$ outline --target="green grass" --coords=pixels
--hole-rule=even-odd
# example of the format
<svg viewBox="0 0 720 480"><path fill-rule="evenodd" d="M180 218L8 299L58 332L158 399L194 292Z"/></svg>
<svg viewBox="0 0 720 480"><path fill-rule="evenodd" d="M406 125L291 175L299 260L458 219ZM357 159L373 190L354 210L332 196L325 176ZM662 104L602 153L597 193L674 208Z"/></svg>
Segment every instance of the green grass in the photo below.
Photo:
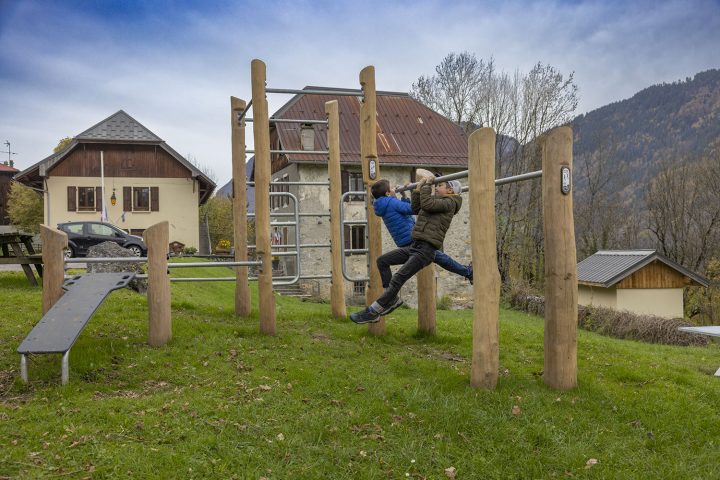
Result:
<svg viewBox="0 0 720 480"><path fill-rule="evenodd" d="M478 391L469 386L472 312L468 311L438 311L438 336L427 337L416 334L416 310L400 309L389 317L386 337L368 336L367 328L330 318L330 306L277 297L277 337L259 335L257 313L245 320L233 317L233 283L173 284L173 340L164 348L147 347L146 297L125 290L113 293L96 314L70 353L70 385L59 386L60 356L35 356L29 366L30 385L20 383L18 345L40 317L40 290L29 287L22 273L1 273L0 278L0 345L0 477L21 478L355 478L446 478L445 469L452 466L462 478L717 478L720 449L720 380L711 375L720 364L718 345L702 348L667 347L613 339L578 331L579 388L566 392L551 391L543 384L543 320L520 312L500 310L501 374L496 391ZM227 271L206 269L173 273L191 276L228 275Z"/></svg>

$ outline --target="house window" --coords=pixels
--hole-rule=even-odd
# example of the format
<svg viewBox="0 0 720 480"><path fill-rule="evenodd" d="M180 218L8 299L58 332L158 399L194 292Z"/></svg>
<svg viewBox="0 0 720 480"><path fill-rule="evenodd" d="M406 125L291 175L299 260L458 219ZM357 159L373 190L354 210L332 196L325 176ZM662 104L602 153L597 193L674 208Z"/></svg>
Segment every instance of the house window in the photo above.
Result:
<svg viewBox="0 0 720 480"><path fill-rule="evenodd" d="M285 185L279 184L285 182L289 182L289 175L285 174L280 179L276 178L270 186L270 192L282 192L289 193L289 185ZM290 198L284 195L282 196L270 196L270 205L271 209L275 209L282 208L290 204Z"/></svg>
<svg viewBox="0 0 720 480"><path fill-rule="evenodd" d="M133 202L132 206L133 211L150 211L150 187L133 187Z"/></svg>
<svg viewBox="0 0 720 480"><path fill-rule="evenodd" d="M145 230L146 229L130 229L129 232L132 235L134 235L142 237Z"/></svg>
<svg viewBox="0 0 720 480"><path fill-rule="evenodd" d="M95 187L77 187L78 202L78 206L77 211L96 211L95 195L96 197Z"/></svg>
<svg viewBox="0 0 720 480"><path fill-rule="evenodd" d="M366 249L365 226L363 225L345 225L344 230L344 237L345 249Z"/></svg>
<svg viewBox="0 0 720 480"><path fill-rule="evenodd" d="M366 288L366 283L363 281L356 281L354 282L353 283L353 296L357 297L361 297L365 296Z"/></svg>
<svg viewBox="0 0 720 480"><path fill-rule="evenodd" d="M352 191L365 191L362 173L359 172L343 171L341 172L342 188L342 193L346 193ZM350 195L346 201L360 201L364 200L364 196L354 195Z"/></svg>
<svg viewBox="0 0 720 480"><path fill-rule="evenodd" d="M137 187L123 186L123 212L154 212L159 211L159 206L160 202L159 197L159 187L155 186L149 187Z"/></svg>

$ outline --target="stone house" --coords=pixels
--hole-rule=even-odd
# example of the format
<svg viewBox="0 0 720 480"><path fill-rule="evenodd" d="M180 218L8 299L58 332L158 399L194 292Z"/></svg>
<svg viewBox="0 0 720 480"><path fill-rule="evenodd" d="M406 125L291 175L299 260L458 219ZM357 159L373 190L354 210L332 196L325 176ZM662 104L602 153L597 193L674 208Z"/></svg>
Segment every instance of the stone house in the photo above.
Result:
<svg viewBox="0 0 720 480"><path fill-rule="evenodd" d="M633 313L652 315L669 318L684 318L684 288L691 286L709 286L707 280L665 257L654 250L640 250L618 251L600 251L578 263L577 269L578 283L578 304L583 305L603 306L617 310L626 310Z"/></svg>
<svg viewBox="0 0 720 480"><path fill-rule="evenodd" d="M170 225L170 241L176 241L197 249L199 245L199 207L209 199L216 186L214 182L157 136L125 112L120 110L76 136L60 151L49 156L15 176L17 181L44 192L44 224L51 225L70 221L101 220L105 208L107 221L132 234L141 235L146 228L158 222L168 220ZM101 169L104 176L104 193L101 179Z"/></svg>
<svg viewBox="0 0 720 480"><path fill-rule="evenodd" d="M415 182L415 169L421 167L444 175L467 169L467 136L461 127L403 93L382 92L377 98L377 146L381 177L386 178L395 186ZM364 190L360 162L360 97L334 96L331 88L305 87L329 91L327 95L295 95L271 117L326 121L325 102L337 99L339 106L340 143L343 192ZM299 154L271 154L272 182L328 182L327 155ZM270 146L272 150L327 150L327 126L322 124L270 123ZM463 208L454 219L445 241L444 250L463 264L468 263L471 257L468 196L465 192ZM273 190L289 192L297 196L300 214L317 213L330 213L328 186L275 186ZM302 216L299 239L302 244L328 244L331 236L329 216ZM461 303L472 298L471 286L465 279L436 267L438 297L449 295ZM330 274L330 248L311 247L301 249L301 274ZM366 226L347 224L344 228L345 249L366 249ZM362 220L367 217L364 197L350 197L345 206L345 220ZM348 276L360 279L367 276L367 261L365 254L346 256ZM346 281L346 296L351 303L364 302L365 281ZM309 280L301 283L305 290L325 298L329 297L330 280ZM294 227L282 226L272 233L284 244L294 244ZM271 197L271 207L274 212L287 212L294 208L289 198ZM294 274L298 267L293 257L279 257L287 274ZM415 279L404 288L403 295L412 305L415 301ZM396 247L383 225L383 252Z"/></svg>

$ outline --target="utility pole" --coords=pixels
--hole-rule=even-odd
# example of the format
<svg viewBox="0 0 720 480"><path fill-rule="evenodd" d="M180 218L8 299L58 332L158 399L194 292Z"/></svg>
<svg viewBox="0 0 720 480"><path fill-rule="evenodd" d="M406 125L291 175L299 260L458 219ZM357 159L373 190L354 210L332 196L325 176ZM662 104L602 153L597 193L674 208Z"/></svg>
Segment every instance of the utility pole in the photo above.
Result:
<svg viewBox="0 0 720 480"><path fill-rule="evenodd" d="M8 160L6 164L10 166L11 167L13 167L13 162L11 158L11 155L17 155L17 153L11 151L11 146L10 142L6 139L5 145L6 145L8 150L6 151L0 152L1 153L7 153L8 155Z"/></svg>

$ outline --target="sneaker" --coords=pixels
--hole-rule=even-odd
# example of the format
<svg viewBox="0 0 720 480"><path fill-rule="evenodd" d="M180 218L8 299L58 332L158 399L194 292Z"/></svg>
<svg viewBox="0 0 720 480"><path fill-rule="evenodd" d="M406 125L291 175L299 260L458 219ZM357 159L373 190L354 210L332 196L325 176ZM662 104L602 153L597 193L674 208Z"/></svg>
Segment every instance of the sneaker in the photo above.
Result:
<svg viewBox="0 0 720 480"><path fill-rule="evenodd" d="M393 302L388 308L384 309L381 313L382 316L386 316L404 304L403 300L398 296L397 296Z"/></svg>
<svg viewBox="0 0 720 480"><path fill-rule="evenodd" d="M468 264L468 268L470 272L468 276L466 277L470 284L473 285L473 272L472 261Z"/></svg>
<svg viewBox="0 0 720 480"><path fill-rule="evenodd" d="M360 312L357 312L350 315L350 320L357 324L373 323L378 322L380 318L380 314L368 306L366 309Z"/></svg>

